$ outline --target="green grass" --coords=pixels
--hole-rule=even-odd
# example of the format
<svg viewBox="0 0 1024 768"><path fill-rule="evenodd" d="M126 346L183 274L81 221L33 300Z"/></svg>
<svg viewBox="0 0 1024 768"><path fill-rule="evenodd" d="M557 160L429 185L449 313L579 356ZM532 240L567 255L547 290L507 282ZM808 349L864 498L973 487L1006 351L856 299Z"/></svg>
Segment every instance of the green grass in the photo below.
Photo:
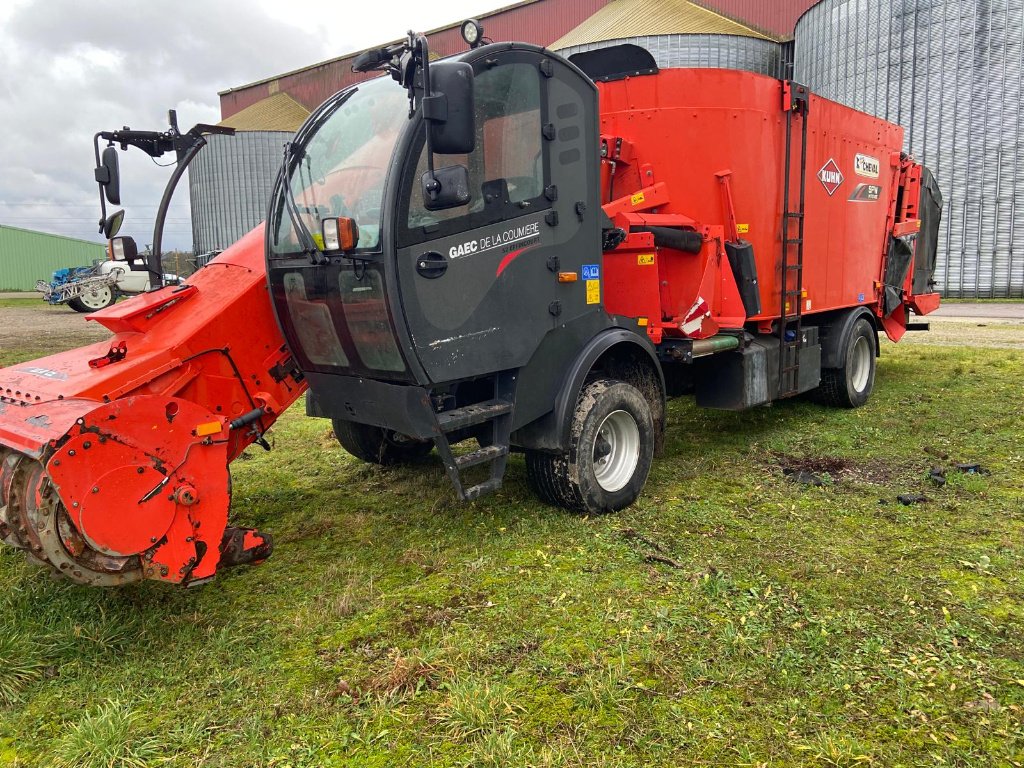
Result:
<svg viewBox="0 0 1024 768"><path fill-rule="evenodd" d="M1019 351L900 346L885 348L873 401L857 411L828 410L800 400L738 414L700 411L684 400L671 402L666 456L657 461L643 498L620 514L588 519L541 505L527 492L523 459L514 456L503 492L470 505L457 503L436 460L392 470L359 464L339 450L325 421L307 419L296 406L276 426L273 453L253 449L234 466L234 517L275 534L276 554L263 566L227 571L209 585L188 592L152 583L108 592L56 582L8 550L0 558L0 766L357 766L1008 765L1024 761L1024 447L1019 403L1024 366ZM782 476L784 462L814 468L828 481L821 489L797 485ZM961 476L954 465L981 461L991 475ZM929 502L905 508L894 502L901 493L925 493ZM932 465L948 469L948 484L938 489L926 479Z"/></svg>
<svg viewBox="0 0 1024 768"><path fill-rule="evenodd" d="M24 297L14 298L0 298L0 308L25 308L39 306L41 303L41 295L37 294Z"/></svg>

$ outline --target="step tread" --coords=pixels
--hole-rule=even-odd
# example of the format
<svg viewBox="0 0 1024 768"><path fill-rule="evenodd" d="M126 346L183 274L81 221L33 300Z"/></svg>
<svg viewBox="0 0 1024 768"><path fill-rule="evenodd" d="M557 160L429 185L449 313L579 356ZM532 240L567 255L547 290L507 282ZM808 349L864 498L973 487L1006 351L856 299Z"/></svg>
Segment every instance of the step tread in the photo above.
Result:
<svg viewBox="0 0 1024 768"><path fill-rule="evenodd" d="M501 489L502 481L498 478L493 478L465 489L463 494L466 501L473 500Z"/></svg>
<svg viewBox="0 0 1024 768"><path fill-rule="evenodd" d="M456 457L455 462L458 468L462 469L484 463L499 458L508 454L509 450L507 446L499 445L493 445L491 446L483 447L471 452Z"/></svg>
<svg viewBox="0 0 1024 768"><path fill-rule="evenodd" d="M506 400L495 399L439 413L436 417L439 426L443 432L449 432L469 426L486 423L497 417L511 413L512 409L512 403Z"/></svg>

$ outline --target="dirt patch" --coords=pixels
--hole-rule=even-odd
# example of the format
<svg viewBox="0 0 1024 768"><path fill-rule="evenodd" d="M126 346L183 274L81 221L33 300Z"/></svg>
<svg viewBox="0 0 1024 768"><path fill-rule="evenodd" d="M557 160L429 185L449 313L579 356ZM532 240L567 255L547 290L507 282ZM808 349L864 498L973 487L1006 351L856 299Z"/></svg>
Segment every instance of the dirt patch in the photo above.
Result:
<svg viewBox="0 0 1024 768"><path fill-rule="evenodd" d="M0 307L0 350L14 350L19 348L44 349L54 353L110 338L111 333L97 323L86 321L86 316L62 306L54 307L41 302L24 301L25 307Z"/></svg>
<svg viewBox="0 0 1024 768"><path fill-rule="evenodd" d="M894 462L890 460L873 459L859 460L828 456L797 456L776 452L772 452L772 459L769 463L774 471L781 470L785 476L793 477L803 474L826 478L836 483L847 482L886 485L896 481L903 481L920 475L928 470L921 463L912 461Z"/></svg>

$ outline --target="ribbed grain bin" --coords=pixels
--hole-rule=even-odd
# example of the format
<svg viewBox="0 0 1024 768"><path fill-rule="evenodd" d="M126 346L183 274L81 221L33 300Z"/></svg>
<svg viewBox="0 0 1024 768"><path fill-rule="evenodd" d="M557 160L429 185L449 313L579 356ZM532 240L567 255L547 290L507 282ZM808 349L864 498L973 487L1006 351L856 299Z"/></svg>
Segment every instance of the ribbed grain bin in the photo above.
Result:
<svg viewBox="0 0 1024 768"><path fill-rule="evenodd" d="M209 145L202 150L189 167L189 182L192 212L193 247L196 254L226 248L264 219L272 187L283 159L283 146L294 134L277 131L245 131L232 136L214 135L208 137Z"/></svg>
<svg viewBox="0 0 1024 768"><path fill-rule="evenodd" d="M1024 144L1021 140L1024 0L823 0L801 17L796 30L795 78L819 94L903 125L906 129L905 149L932 169L940 185L945 202L936 276L940 290L947 296L980 297L1024 297L1024 223Z"/></svg>
<svg viewBox="0 0 1024 768"><path fill-rule="evenodd" d="M783 71L783 51L779 43L756 31L710 10L680 0L613 0L579 26L548 47L564 56L625 43L635 44L649 50L660 67L716 67L738 69L779 77Z"/></svg>

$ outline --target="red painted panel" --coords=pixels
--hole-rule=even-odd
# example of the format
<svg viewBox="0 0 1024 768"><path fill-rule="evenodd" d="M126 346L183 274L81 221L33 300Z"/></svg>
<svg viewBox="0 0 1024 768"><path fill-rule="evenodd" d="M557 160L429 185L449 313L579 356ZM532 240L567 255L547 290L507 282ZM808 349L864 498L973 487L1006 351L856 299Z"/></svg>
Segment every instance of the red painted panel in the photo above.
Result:
<svg viewBox="0 0 1024 768"><path fill-rule="evenodd" d="M607 173L603 175L603 199L625 215L630 211L690 217L704 225L717 225L725 219L718 173L729 169L736 216L754 250L763 312L756 320L779 316L781 296L781 232L785 145L785 123L780 80L740 71L707 69L667 69L656 75L600 84L601 135L628 148L616 168L614 191L609 188ZM874 304L888 241L890 208L899 172L892 159L898 160L904 131L896 125L812 95L810 108L806 179L806 217L802 309L809 314L844 307ZM711 259L723 260L707 245L701 254L674 254L679 263L670 278L683 293L673 294L664 314L680 318L703 298L716 315L714 291L704 279ZM610 310L629 316L654 315L655 294L613 296L609 285L605 301ZM638 278L651 271L632 255L632 269ZM794 167L792 183L794 209L800 178ZM799 158L799 131L794 131L795 158ZM633 308L615 302L621 298L639 303ZM660 258L663 270L671 264Z"/></svg>
<svg viewBox="0 0 1024 768"><path fill-rule="evenodd" d="M537 0L533 2L520 4L493 14L480 17L486 36L495 41L517 41L545 46L560 38L599 10L609 0ZM225 92L220 96L222 120L278 92L285 92L311 110L342 88L378 74L364 75L351 73L353 54L270 80ZM432 52L447 56L465 49L459 26L428 34Z"/></svg>

